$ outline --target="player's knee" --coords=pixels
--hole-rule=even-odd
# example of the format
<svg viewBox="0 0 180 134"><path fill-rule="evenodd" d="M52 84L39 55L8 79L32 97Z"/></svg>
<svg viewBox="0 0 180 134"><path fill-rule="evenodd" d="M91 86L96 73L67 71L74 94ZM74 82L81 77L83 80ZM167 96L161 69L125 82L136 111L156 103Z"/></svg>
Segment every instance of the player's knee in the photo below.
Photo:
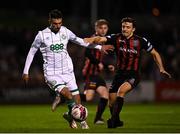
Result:
<svg viewBox="0 0 180 134"><path fill-rule="evenodd" d="M126 93L124 90L120 90L117 92L117 96L124 97Z"/></svg>
<svg viewBox="0 0 180 134"><path fill-rule="evenodd" d="M128 92L132 90L132 87L130 83L126 82L122 84L119 88L117 94L117 96L124 97Z"/></svg>
<svg viewBox="0 0 180 134"><path fill-rule="evenodd" d="M101 86L97 88L97 92L99 93L100 97L107 99L109 98L109 95L108 90L105 86Z"/></svg>
<svg viewBox="0 0 180 134"><path fill-rule="evenodd" d="M92 101L93 97L92 95L88 94L86 94L86 101Z"/></svg>
<svg viewBox="0 0 180 134"><path fill-rule="evenodd" d="M68 88L66 87L65 87L60 91L60 95L61 94L68 99L72 99L72 95Z"/></svg>
<svg viewBox="0 0 180 134"><path fill-rule="evenodd" d="M85 94L86 98L86 101L91 101L93 99L95 92L94 90L86 90Z"/></svg>
<svg viewBox="0 0 180 134"><path fill-rule="evenodd" d="M89 102L87 101L92 101L92 97L86 97L86 101Z"/></svg>
<svg viewBox="0 0 180 134"><path fill-rule="evenodd" d="M101 98L110 99L108 97L108 93L104 93L100 95Z"/></svg>

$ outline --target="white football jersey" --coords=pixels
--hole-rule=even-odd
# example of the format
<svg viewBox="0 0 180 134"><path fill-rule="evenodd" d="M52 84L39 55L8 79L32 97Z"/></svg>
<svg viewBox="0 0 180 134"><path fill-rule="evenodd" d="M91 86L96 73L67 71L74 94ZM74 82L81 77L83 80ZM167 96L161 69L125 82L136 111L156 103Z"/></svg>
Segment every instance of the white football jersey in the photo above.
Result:
<svg viewBox="0 0 180 134"><path fill-rule="evenodd" d="M67 51L67 45L69 40L77 44L87 47L89 44L84 42L83 39L82 39L78 37L72 32L70 30L63 26L62 25L58 33L53 33L48 27L45 29L41 31L39 31L35 38L33 42L30 50L27 57L24 70L24 74L28 74L30 65L37 50L40 49L41 52L43 57L44 63L43 65L44 69L44 75L48 75L63 74L73 70L73 66L72 61Z"/></svg>
<svg viewBox="0 0 180 134"><path fill-rule="evenodd" d="M73 68L72 61L67 51L67 44L69 40L72 40L76 38L76 37L71 31L66 28L62 26L59 32L55 34L56 33L50 32L52 31L48 28L44 29L44 30L39 32L36 37L32 45L34 46L32 47L39 47L41 52L43 56L44 64L44 73L47 75L62 74L68 71L73 71Z"/></svg>

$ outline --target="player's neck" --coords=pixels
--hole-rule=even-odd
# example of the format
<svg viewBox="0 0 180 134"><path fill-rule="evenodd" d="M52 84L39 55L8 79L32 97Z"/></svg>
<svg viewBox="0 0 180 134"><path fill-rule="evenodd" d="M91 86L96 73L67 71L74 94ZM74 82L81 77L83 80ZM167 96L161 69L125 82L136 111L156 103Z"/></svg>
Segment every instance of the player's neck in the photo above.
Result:
<svg viewBox="0 0 180 134"><path fill-rule="evenodd" d="M130 34L130 35L126 37L126 39L130 39L133 35L133 33Z"/></svg>
<svg viewBox="0 0 180 134"><path fill-rule="evenodd" d="M50 27L49 28L51 31L52 32L55 34L57 34L59 31L52 30L54 29Z"/></svg>

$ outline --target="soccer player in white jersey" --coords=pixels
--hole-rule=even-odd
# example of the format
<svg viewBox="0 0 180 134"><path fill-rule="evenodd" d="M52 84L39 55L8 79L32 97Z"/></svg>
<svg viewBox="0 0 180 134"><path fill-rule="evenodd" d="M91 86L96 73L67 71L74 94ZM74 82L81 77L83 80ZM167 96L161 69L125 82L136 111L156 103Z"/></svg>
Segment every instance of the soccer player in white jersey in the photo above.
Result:
<svg viewBox="0 0 180 134"><path fill-rule="evenodd" d="M59 94L63 95L66 99L66 100L69 110L68 114L64 114L64 118L69 122L71 128L77 128L77 124L76 123L72 118L70 114L70 112L75 103L73 99L73 96L78 96L75 98L76 102L76 103L80 103L79 93L74 74L72 61L67 51L67 45L69 40L75 43L85 47L88 47L89 44L87 43L82 39L78 37L72 32L68 29L66 27L62 26L62 14L59 10L55 9L49 12L49 20L50 26L41 31L39 31L34 40L27 56L23 73L22 79L27 83L29 79L29 69L34 57L34 56L39 48L41 52L43 57L44 62L43 67L45 80L49 87L53 90ZM111 50L114 48L110 46L106 46L94 45L94 48L101 50L105 52L107 51L105 50ZM89 128L86 122L87 121L80 122L82 129L87 129Z"/></svg>

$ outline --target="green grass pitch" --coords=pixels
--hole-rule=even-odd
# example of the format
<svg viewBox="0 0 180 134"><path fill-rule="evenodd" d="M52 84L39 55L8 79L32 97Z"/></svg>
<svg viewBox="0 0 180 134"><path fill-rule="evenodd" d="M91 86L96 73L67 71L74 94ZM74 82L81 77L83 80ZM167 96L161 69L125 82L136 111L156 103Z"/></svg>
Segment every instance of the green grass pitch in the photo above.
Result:
<svg viewBox="0 0 180 134"><path fill-rule="evenodd" d="M180 104L125 104L123 108L121 117L124 122L124 126L120 128L110 129L107 128L106 123L103 125L93 125L93 121L95 114L96 109L96 105L87 105L88 111L89 112L87 122L89 123L90 129L88 130L83 130L79 128L75 130L69 128L68 124L62 117L63 113L67 111L66 105L60 105L55 112L51 112L51 105L0 105L0 133L8 132L19 133L33 132L52 133L92 133L90 132L97 133L118 133L135 132L139 133L148 132L152 133L155 132L169 133L176 132L180 132ZM109 117L109 110L107 107L103 116L106 121Z"/></svg>

